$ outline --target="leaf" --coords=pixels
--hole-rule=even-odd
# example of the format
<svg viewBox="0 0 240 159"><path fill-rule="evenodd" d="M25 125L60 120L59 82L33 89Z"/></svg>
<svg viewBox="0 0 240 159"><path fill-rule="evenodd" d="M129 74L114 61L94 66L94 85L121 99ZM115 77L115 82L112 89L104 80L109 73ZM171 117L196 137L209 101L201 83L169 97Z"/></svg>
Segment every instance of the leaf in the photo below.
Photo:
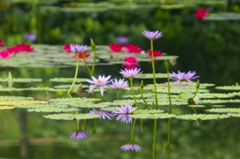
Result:
<svg viewBox="0 0 240 159"><path fill-rule="evenodd" d="M139 113L141 114L132 114L128 116L133 118L140 119L166 119L171 118L177 116L173 114L163 113L156 114L148 113L150 114L145 114Z"/></svg>
<svg viewBox="0 0 240 159"><path fill-rule="evenodd" d="M184 115L179 115L175 116L176 119L187 120L215 120L229 118L230 116L231 115L221 114L188 114Z"/></svg>
<svg viewBox="0 0 240 159"><path fill-rule="evenodd" d="M214 109L209 109L205 110L205 111L213 113L240 113L240 108L212 108Z"/></svg>
<svg viewBox="0 0 240 159"><path fill-rule="evenodd" d="M100 117L100 115L92 114L69 114L63 113L65 114L52 114L43 116L44 118L58 120L74 120L89 119L95 119Z"/></svg>
<svg viewBox="0 0 240 159"><path fill-rule="evenodd" d="M49 103L45 101L31 100L20 100L18 101L0 101L0 105L20 105L34 103L44 103L42 104L47 103Z"/></svg>

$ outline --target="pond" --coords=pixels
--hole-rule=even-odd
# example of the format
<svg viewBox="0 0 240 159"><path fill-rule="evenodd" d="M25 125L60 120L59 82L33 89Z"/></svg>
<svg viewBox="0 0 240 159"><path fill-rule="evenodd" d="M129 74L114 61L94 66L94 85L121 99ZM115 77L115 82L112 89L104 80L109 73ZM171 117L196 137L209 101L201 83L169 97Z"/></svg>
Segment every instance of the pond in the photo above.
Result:
<svg viewBox="0 0 240 159"><path fill-rule="evenodd" d="M116 2L96 3L91 3L55 1L51 3L18 3L1 2L1 13L6 13L1 21L5 22L0 33L5 44L1 46L0 73L0 116L1 120L0 133L0 157L5 158L88 158L93 159L102 158L117 159L132 158L136 159L155 158L171 159L180 158L194 159L211 158L218 159L225 158L234 159L239 157L239 101L239 76L237 72L240 41L235 36L240 34L240 29L236 29L239 23L238 8L228 17L229 13L219 14L223 11L217 2L207 6L209 14L205 20L188 17L184 18L178 15L186 16L198 8L178 4L160 5L153 2L147 2L146 8L142 11L142 2L131 3L132 7L130 11L126 9L130 2L124 2L114 11ZM38 39L30 39L23 36L26 32L34 34ZM18 28L8 24L20 24L19 17L30 12L35 14L26 14ZM3 55L2 51L12 52L16 51L7 56ZM147 13L137 19L140 11ZM88 11L84 10L83 5L88 5ZM155 30L156 32L142 32L145 30ZM14 21L6 21L12 16ZM229 11L236 5L231 4ZM61 20L66 24L60 26ZM84 19L75 22L79 17ZM120 28L117 20L121 20ZM226 50L229 54L225 55Z"/></svg>

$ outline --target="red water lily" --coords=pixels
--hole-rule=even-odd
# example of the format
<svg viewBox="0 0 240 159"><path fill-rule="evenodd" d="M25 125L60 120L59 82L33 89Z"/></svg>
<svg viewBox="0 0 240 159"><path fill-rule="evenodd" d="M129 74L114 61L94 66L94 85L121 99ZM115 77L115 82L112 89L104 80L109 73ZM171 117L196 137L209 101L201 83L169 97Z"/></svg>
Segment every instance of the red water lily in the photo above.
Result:
<svg viewBox="0 0 240 159"><path fill-rule="evenodd" d="M86 51L82 53L76 53L76 56L75 54L74 58L75 60L78 56L79 59L88 58L90 55L91 54L87 51Z"/></svg>
<svg viewBox="0 0 240 159"><path fill-rule="evenodd" d="M141 52L142 49L141 49L139 45L127 44L126 45L128 52L133 53L137 53Z"/></svg>
<svg viewBox="0 0 240 159"><path fill-rule="evenodd" d="M140 66L138 63L140 62L136 60L137 58L133 56L129 56L131 57L125 57L124 61L122 62L125 64L121 65L126 68L124 69L131 70L129 69L134 69L138 66Z"/></svg>
<svg viewBox="0 0 240 159"><path fill-rule="evenodd" d="M0 53L0 58L5 58L3 59L10 58L12 57L10 52L9 52L5 50L1 50Z"/></svg>
<svg viewBox="0 0 240 159"><path fill-rule="evenodd" d="M123 45L115 44L110 44L108 45L111 50L111 51L116 52L120 52L124 46Z"/></svg>
<svg viewBox="0 0 240 159"><path fill-rule="evenodd" d="M33 46L29 45L22 43L21 43L17 45L17 46L20 52L21 51L30 52L34 50L35 49L31 47Z"/></svg>
<svg viewBox="0 0 240 159"><path fill-rule="evenodd" d="M70 44L64 44L62 48L64 50L68 52L69 54L71 52L70 48Z"/></svg>
<svg viewBox="0 0 240 159"><path fill-rule="evenodd" d="M8 52L13 53L18 53L20 51L18 47L16 46L12 46L14 47L8 47L7 50Z"/></svg>
<svg viewBox="0 0 240 159"><path fill-rule="evenodd" d="M0 47L5 46L5 44L4 40L1 40L0 38Z"/></svg>
<svg viewBox="0 0 240 159"><path fill-rule="evenodd" d="M201 9L197 9L194 14L195 18L201 20L205 20L205 16L207 15L208 11L208 9L204 8L199 8Z"/></svg>
<svg viewBox="0 0 240 159"><path fill-rule="evenodd" d="M163 54L163 53L157 50L154 50L153 53L154 58L155 57L162 56ZM150 49L148 49L147 52L151 57L152 55L152 50Z"/></svg>

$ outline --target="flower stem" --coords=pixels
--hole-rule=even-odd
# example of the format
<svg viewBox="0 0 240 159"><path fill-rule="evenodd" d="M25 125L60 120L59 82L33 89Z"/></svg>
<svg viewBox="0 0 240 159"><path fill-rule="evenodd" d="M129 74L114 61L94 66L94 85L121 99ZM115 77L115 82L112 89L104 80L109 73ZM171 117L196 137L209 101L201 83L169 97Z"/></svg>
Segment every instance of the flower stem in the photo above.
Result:
<svg viewBox="0 0 240 159"><path fill-rule="evenodd" d="M169 114L173 113L172 112L172 104L171 97L170 86L171 88L170 83L170 78L169 65L167 61L164 61L165 67L167 71L167 77L168 87L168 91L169 105L170 105L169 110ZM168 118L168 140L166 150L165 149L165 154L168 154L170 148L171 136L171 118Z"/></svg>
<svg viewBox="0 0 240 159"><path fill-rule="evenodd" d="M131 86L132 93L134 100L135 103L138 108L139 108L139 106L136 100L135 94L134 93L133 82L133 78L129 78Z"/></svg>
<svg viewBox="0 0 240 159"><path fill-rule="evenodd" d="M95 67L96 61L96 48L93 49L94 53L94 60L91 73L92 77L94 74Z"/></svg>
<svg viewBox="0 0 240 159"><path fill-rule="evenodd" d="M70 94L70 92L71 92L76 81L79 68L79 58L77 58L76 61L76 68L74 78L71 86L70 87L70 88L67 93Z"/></svg>
<svg viewBox="0 0 240 159"><path fill-rule="evenodd" d="M89 68L86 61L86 58L84 56L83 60L84 58L84 64L88 71L91 77L93 75L92 72Z"/></svg>
<svg viewBox="0 0 240 159"><path fill-rule="evenodd" d="M118 101L118 99L120 93L120 89L116 89L117 91L116 98Z"/></svg>
<svg viewBox="0 0 240 159"><path fill-rule="evenodd" d="M156 76L155 69L154 56L153 41L153 39L150 39L151 48L152 54L151 56L152 60L151 58L152 62L152 66L153 78L154 88L155 100L155 104L158 105L157 91L156 82Z"/></svg>
<svg viewBox="0 0 240 159"><path fill-rule="evenodd" d="M153 132L154 130L153 134L154 132L153 137L152 152L152 159L156 158L155 157L155 153L156 141L157 125L157 119L154 119L154 129Z"/></svg>
<svg viewBox="0 0 240 159"><path fill-rule="evenodd" d="M134 136L135 124L137 119L134 119L132 126L131 137L130 138L130 142L133 142L134 140Z"/></svg>

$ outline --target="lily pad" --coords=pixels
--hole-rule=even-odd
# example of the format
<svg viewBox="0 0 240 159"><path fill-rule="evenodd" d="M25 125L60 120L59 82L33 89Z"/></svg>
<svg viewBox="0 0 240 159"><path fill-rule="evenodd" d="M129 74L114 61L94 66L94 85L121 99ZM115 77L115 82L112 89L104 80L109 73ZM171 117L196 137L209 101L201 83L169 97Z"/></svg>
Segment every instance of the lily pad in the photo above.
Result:
<svg viewBox="0 0 240 159"><path fill-rule="evenodd" d="M215 120L229 118L230 116L231 115L221 114L188 114L184 115L179 115L175 116L176 119L187 120Z"/></svg>
<svg viewBox="0 0 240 159"><path fill-rule="evenodd" d="M52 114L43 116L44 118L58 120L75 120L90 119L95 119L100 117L100 115L92 114L71 114L63 113L65 114L61 113L63 114Z"/></svg>

